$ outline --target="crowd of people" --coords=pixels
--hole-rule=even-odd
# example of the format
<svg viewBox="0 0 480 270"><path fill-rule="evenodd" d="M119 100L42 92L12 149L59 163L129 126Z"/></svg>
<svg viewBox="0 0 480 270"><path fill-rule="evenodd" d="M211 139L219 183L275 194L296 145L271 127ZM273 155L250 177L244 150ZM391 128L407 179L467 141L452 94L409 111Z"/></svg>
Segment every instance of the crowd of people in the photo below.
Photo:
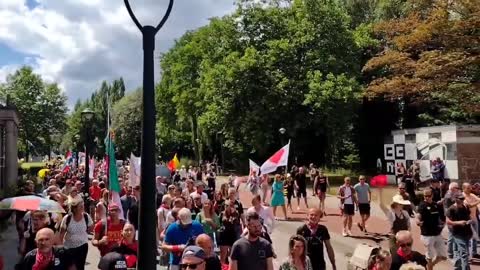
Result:
<svg viewBox="0 0 480 270"><path fill-rule="evenodd" d="M174 171L170 177L156 176L157 200L157 230L159 263L173 270L187 269L212 270L228 269L235 270L273 270L273 259L277 257L270 237L277 221L277 208L281 207L284 220L289 219L287 208L292 211L292 198L297 198L297 209L307 209L306 222L288 239L289 256L278 268L285 270L326 270L326 256L333 269L337 269L334 249L330 241L330 233L326 226L320 224L321 217L327 215L325 201L330 182L324 172L311 164L308 168L295 166L287 173L276 174L271 181L268 175L260 175L252 170L245 185L253 196L250 208L245 209L239 197L242 178L231 174L229 181L217 187L215 168L210 165L199 167L182 167ZM100 162L95 168L94 178L85 177L83 165L66 170L53 166L43 181L42 191L38 194L33 181L27 181L20 195L40 195L55 201L64 207L66 214L41 211L16 212L16 221L21 259L16 269L84 269L90 243L98 249L101 257L97 269L126 269L135 267L137 258L138 203L141 194L139 185L132 185L129 180L129 165L125 162L119 169L121 204L112 203L105 168ZM391 226L391 239L389 248L378 250L370 259L369 269L380 270L396 270L412 263L430 270L439 262L448 258L453 261L454 269L470 270L469 256L478 257L476 247L478 239L478 211L480 186L463 183L461 192L456 182L449 183L447 192L441 188L446 180L439 177L432 179L430 186L424 189L421 197L415 194L417 182L413 181L413 194L408 172L399 178L398 194L393 196L390 207L385 212ZM371 189L365 176L360 176L354 186L350 177L345 177L343 185L338 188L337 196L343 221L342 236L347 237L352 235L353 220L356 210L360 213L360 221L356 224L362 232L367 233L372 201ZM421 229L421 239L426 249L425 256L413 250L412 221ZM307 197L308 178L312 183L314 196L318 198L318 207L309 208ZM441 234L444 227L448 228L448 240L446 245ZM87 179L91 184L88 191L84 189Z"/></svg>

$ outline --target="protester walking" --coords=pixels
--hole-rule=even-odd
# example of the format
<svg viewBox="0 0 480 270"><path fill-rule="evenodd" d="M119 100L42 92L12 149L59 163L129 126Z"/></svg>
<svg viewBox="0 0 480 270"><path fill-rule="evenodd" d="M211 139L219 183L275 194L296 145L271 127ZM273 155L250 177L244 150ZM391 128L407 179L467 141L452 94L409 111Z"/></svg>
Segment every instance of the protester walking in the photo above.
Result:
<svg viewBox="0 0 480 270"><path fill-rule="evenodd" d="M306 250L307 246L307 242L304 237L299 235L295 235L290 238L289 243L289 250L288 259L280 265L279 270L313 270L311 262L307 254Z"/></svg>
<svg viewBox="0 0 480 270"><path fill-rule="evenodd" d="M424 201L420 203L417 209L417 225L420 226L421 232L421 239L426 249L426 258L428 262L427 270L432 270L435 265L441 261L446 260L447 254L445 244L441 233L445 223L445 217L443 212L443 208L433 201L432 189L428 188L423 191Z"/></svg>
<svg viewBox="0 0 480 270"><path fill-rule="evenodd" d="M412 250L413 243L413 239L412 234L408 231L400 231L395 235L396 241L396 245L400 248L393 254L392 259L392 264L390 270L398 270L405 264L409 262L416 263L425 267L427 266L427 261L425 256L416 251Z"/></svg>
<svg viewBox="0 0 480 270"><path fill-rule="evenodd" d="M303 236L307 241L307 254L311 262L313 270L326 270L326 265L324 257L324 246L332 266L332 270L336 270L335 255L334 250L331 244L330 239L330 235L327 228L323 225L319 224L322 213L318 208L313 208L308 211L307 219L307 223L303 225L297 229L297 235Z"/></svg>
<svg viewBox="0 0 480 270"><path fill-rule="evenodd" d="M230 257L229 270L273 270L273 252L272 245L266 240L260 237L262 233L262 226L259 215L255 212L248 212L246 216L246 220L248 231L247 237L242 237L233 244Z"/></svg>
<svg viewBox="0 0 480 270"><path fill-rule="evenodd" d="M276 211L278 206L281 206L284 216L285 220L287 220L288 219L287 214L285 203L284 192L284 188L283 184L282 177L280 174L276 174L278 175L275 175L275 179L273 184L272 187L272 192L271 205L273 209L273 214L276 219Z"/></svg>
<svg viewBox="0 0 480 270"><path fill-rule="evenodd" d="M447 213L447 225L451 227L451 232L454 244L455 245L453 258L454 262L454 270L470 270L469 257L469 246L470 240L473 235L471 228L472 221L471 218L470 211L464 202L465 197L462 193L458 193L454 195L455 200L455 204L449 207Z"/></svg>
<svg viewBox="0 0 480 270"><path fill-rule="evenodd" d="M343 218L343 229L342 234L344 237L352 235L351 231L355 209L355 205L357 201L356 198L355 189L351 185L351 180L349 176L344 179L344 185L341 186L338 191L337 196L340 200L340 205Z"/></svg>
<svg viewBox="0 0 480 270"><path fill-rule="evenodd" d="M83 201L74 201L70 206L70 214L66 215L63 219L60 226L60 240L68 252L69 256L71 256L77 270L82 270L85 268L85 264L88 252L88 234L93 231L93 221L89 214L85 212Z"/></svg>
<svg viewBox="0 0 480 270"><path fill-rule="evenodd" d="M370 204L371 200L371 192L370 187L366 180L365 176L361 175L359 178L359 182L354 187L355 192L357 200L356 199L358 209L361 217L361 222L357 224L361 231L367 232L366 225L367 220L370 218L370 212L371 208Z"/></svg>
<svg viewBox="0 0 480 270"><path fill-rule="evenodd" d="M329 185L328 181L328 177L324 174L323 170L319 170L318 174L314 182L314 190L317 197L318 195L319 201L319 208L325 216L326 215L325 210L325 201L326 197L327 189Z"/></svg>

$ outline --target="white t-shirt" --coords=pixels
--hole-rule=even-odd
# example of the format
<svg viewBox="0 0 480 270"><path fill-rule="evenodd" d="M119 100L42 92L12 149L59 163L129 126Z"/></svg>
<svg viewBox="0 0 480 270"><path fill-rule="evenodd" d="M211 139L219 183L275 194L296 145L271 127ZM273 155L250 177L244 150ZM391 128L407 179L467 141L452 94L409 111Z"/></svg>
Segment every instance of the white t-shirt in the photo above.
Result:
<svg viewBox="0 0 480 270"><path fill-rule="evenodd" d="M157 211L157 215L158 225L163 231L165 229L168 221L167 220L170 214L170 209L162 208L164 207L160 206Z"/></svg>
<svg viewBox="0 0 480 270"><path fill-rule="evenodd" d="M344 204L353 204L352 193L350 187L344 189L344 197L346 197L345 201L344 199Z"/></svg>
<svg viewBox="0 0 480 270"><path fill-rule="evenodd" d="M201 197L201 203L204 204L208 199L208 195L206 193L202 192ZM194 195L199 193L195 192L197 191L193 192L190 194L190 198L191 197L193 198Z"/></svg>
<svg viewBox="0 0 480 270"><path fill-rule="evenodd" d="M80 221L76 221L73 216L70 218L70 222L67 229L66 221L69 215L66 215L62 220L61 225L61 229L66 231L64 240L64 244L65 248L76 248L85 244L89 242L88 241L87 224L85 224L85 219L83 215ZM88 227L93 225L92 219L89 214L87 214L88 220Z"/></svg>

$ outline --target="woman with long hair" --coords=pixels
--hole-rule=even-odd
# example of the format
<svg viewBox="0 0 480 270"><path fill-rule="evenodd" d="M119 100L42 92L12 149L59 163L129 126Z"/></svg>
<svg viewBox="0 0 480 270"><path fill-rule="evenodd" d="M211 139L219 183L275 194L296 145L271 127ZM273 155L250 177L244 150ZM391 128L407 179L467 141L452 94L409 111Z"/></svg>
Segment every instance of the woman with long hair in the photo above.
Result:
<svg viewBox="0 0 480 270"><path fill-rule="evenodd" d="M299 235L295 235L290 238L289 243L289 256L287 260L279 267L279 270L313 270L309 257L307 255L307 242L304 237Z"/></svg>
<svg viewBox="0 0 480 270"><path fill-rule="evenodd" d="M216 213L215 213L212 202L208 200L203 203L203 207L200 213L196 215L196 220L203 225L204 233L210 236L212 240L216 241L216 233L217 231L220 227L220 220Z"/></svg>
<svg viewBox="0 0 480 270"><path fill-rule="evenodd" d="M60 240L68 251L68 253L71 257L77 269L82 270L85 268L85 264L88 252L88 233L92 231L94 224L92 219L89 214L85 212L84 204L83 200L77 200L70 203L70 213L63 218L60 227Z"/></svg>
<svg viewBox="0 0 480 270"><path fill-rule="evenodd" d="M328 177L324 174L323 170L319 170L319 172L317 176L316 174L314 185L314 190L319 199L319 208L326 216L325 209L325 202L327 189L329 185L328 181Z"/></svg>
<svg viewBox="0 0 480 270"><path fill-rule="evenodd" d="M119 243L119 246L113 249L113 251L117 252L125 256L126 262L128 268L136 268L137 259L138 243L135 239L136 232L134 226L129 223L124 225L122 232L122 238Z"/></svg>
<svg viewBox="0 0 480 270"><path fill-rule="evenodd" d="M274 182L272 186L272 192L271 205L273 208L273 214L276 219L276 211L278 206L281 206L284 216L285 220L287 220L288 219L287 214L285 203L284 192L283 194L284 188L281 174L277 174L276 173Z"/></svg>
<svg viewBox="0 0 480 270"><path fill-rule="evenodd" d="M235 200L230 199L225 201L225 210L222 212L221 217L222 226L220 232L219 238L220 252L221 262L226 263L229 252L234 243L239 239L242 230L241 223L241 214L236 210L235 205Z"/></svg>
<svg viewBox="0 0 480 270"><path fill-rule="evenodd" d="M225 200L223 195L221 191L217 191L214 196L213 206L214 210L218 216L219 215L224 211L225 206L224 204Z"/></svg>
<svg viewBox="0 0 480 270"><path fill-rule="evenodd" d="M109 192L107 189L103 189L102 191L102 195L99 201L96 206L95 211L95 222L97 222L103 219L105 219L106 221L107 215L107 211L109 196Z"/></svg>

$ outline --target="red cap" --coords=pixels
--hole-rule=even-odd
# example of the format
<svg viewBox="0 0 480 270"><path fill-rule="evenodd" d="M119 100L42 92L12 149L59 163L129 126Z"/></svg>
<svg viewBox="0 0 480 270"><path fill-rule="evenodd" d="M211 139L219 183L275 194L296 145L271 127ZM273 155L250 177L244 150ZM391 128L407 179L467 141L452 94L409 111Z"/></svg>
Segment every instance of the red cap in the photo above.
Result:
<svg viewBox="0 0 480 270"><path fill-rule="evenodd" d="M120 209L118 205L115 203L110 203L108 206L108 210Z"/></svg>

